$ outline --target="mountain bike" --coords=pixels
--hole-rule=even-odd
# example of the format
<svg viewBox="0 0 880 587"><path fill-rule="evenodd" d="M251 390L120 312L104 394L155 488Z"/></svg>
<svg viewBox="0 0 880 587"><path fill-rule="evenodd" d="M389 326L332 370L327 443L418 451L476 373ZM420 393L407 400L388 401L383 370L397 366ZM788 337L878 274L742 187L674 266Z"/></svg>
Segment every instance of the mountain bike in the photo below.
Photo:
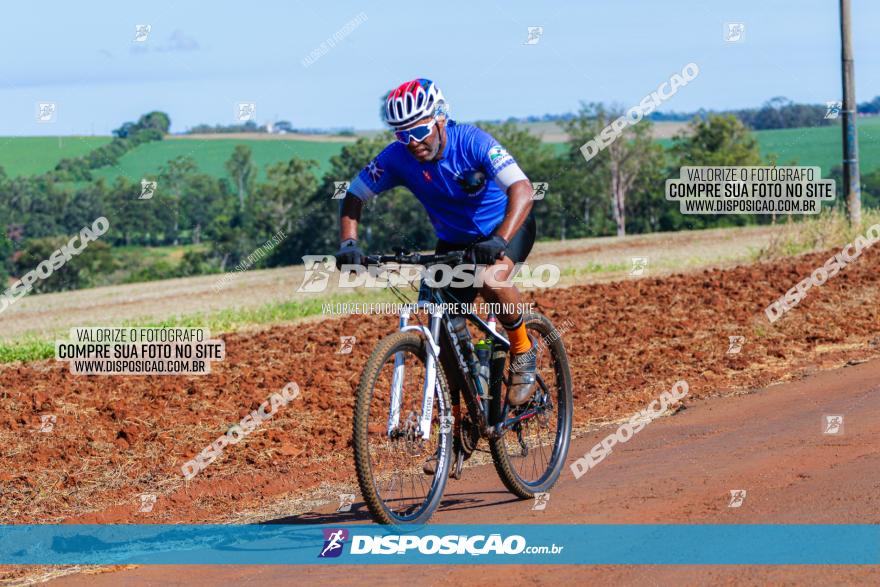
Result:
<svg viewBox="0 0 880 587"><path fill-rule="evenodd" d="M524 320L537 357L537 384L533 397L524 405L513 407L506 403L506 389L511 379L506 371L510 344L505 335L473 313L450 314L446 311L455 300L447 290L427 286L423 278L418 301L410 304L396 284L388 286L402 302L398 331L380 340L363 369L356 395L353 442L360 491L375 522L391 525L426 523L440 504L449 476L460 478L464 459L475 451L481 439L487 440L495 468L507 490L525 500L538 493L548 491L558 479L569 449L572 424L572 383L566 351L561 336L547 317L536 313L524 313ZM449 386L439 359L442 343L451 345L466 386L461 392L463 403L459 434L455 438ZM423 254L400 251L393 255L368 256L367 265L412 264L427 267L437 264L459 265L466 257L466 250L440 254ZM484 336L476 353L468 323ZM434 475L427 475L422 466L428 458L435 458Z"/></svg>

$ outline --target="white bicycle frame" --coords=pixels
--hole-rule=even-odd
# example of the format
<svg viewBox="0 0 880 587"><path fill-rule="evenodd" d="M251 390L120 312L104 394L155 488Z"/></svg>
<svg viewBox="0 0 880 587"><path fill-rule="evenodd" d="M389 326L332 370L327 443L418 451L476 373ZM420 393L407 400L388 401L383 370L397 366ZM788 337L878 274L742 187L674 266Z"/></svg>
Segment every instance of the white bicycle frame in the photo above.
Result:
<svg viewBox="0 0 880 587"><path fill-rule="evenodd" d="M441 305L422 300L416 303L404 305L400 310L399 327L400 332L415 331L422 333L428 342L429 352L425 362L426 374L423 389L423 396L419 429L423 440L429 440L430 428L433 410L433 403L438 384L436 363L440 355L440 330L443 313ZM387 431L388 436L399 426L405 370L404 353L398 352L395 357ZM431 313L430 326L408 324L412 310L427 307ZM491 331L504 348L509 348L509 340L490 327L478 317L473 317L486 331ZM452 423L441 422L441 432L447 431L442 428L448 424L451 430Z"/></svg>
<svg viewBox="0 0 880 587"><path fill-rule="evenodd" d="M439 358L439 340L442 311L436 304L430 304L424 300L417 303L405 305L401 309L399 323L400 332L413 331L421 332L425 337L430 348L425 365L426 373L423 390L423 396L421 414L419 425L421 435L424 440L429 440L434 398L437 386L437 373L436 362ZM399 424L402 399L402 390L405 373L404 354L398 351L395 356L391 395L391 402L387 429L389 436ZM422 325L409 325L408 323L412 310L424 306L429 307L431 311L430 328Z"/></svg>

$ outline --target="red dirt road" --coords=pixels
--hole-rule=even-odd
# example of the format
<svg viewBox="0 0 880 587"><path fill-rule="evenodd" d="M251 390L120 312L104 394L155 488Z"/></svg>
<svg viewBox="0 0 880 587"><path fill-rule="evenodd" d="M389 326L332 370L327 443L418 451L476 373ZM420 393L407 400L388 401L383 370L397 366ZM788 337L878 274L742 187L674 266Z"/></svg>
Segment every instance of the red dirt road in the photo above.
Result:
<svg viewBox="0 0 880 587"><path fill-rule="evenodd" d="M532 501L517 501L504 491L490 464L467 469L463 480L449 482L443 507L432 521L442 523L880 523L880 361L876 360L742 395L685 401L687 408L672 417L654 421L578 481L565 469L545 511L531 511ZM564 566L515 567L486 565L461 567L393 566L339 567L148 567L94 576L72 576L55 581L60 585L238 585L245 581L266 585L290 585L307 572L308 584L339 585L469 584L479 577L479 584L716 585L879 584L880 567L766 566L612 566L590 567ZM366 517L363 504L358 502L351 514L337 514L330 508L285 520L292 523L342 523ZM607 426L573 442L569 463L585 452L613 429ZM844 415L842 435L822 434L824 414ZM743 489L748 492L741 508L728 508L730 489Z"/></svg>

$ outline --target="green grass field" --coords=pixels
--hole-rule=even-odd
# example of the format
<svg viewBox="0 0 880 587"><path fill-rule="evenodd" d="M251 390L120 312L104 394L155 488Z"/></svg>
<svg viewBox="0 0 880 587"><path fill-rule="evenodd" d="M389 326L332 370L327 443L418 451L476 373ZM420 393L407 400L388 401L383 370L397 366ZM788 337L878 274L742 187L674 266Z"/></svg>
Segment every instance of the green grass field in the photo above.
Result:
<svg viewBox="0 0 880 587"><path fill-rule="evenodd" d="M202 171L217 177L227 176L223 166L237 144L246 144L251 148L262 179L268 164L288 160L294 156L319 161L319 175L328 170L330 157L342 150L344 143L297 140L262 140L229 138L206 140L184 139L170 139L143 145L122 157L118 165L97 170L94 175L110 180L122 174L134 180L157 173L160 167L169 160L182 155L192 156ZM780 166L796 162L800 165L820 166L825 177L833 165L840 165L840 126L762 131L755 132L763 155L777 154ZM10 176L31 175L48 171L62 158L81 155L109 141L110 137L0 137L0 163ZM880 167L880 118L859 119L859 140L862 172L869 172ZM555 143L554 147L558 154L568 149L565 144ZM672 143L670 139L660 139L660 143L666 146Z"/></svg>
<svg viewBox="0 0 880 587"><path fill-rule="evenodd" d="M765 158L770 153L777 153L779 165L787 165L795 161L798 165L821 166L823 176L827 177L832 167L841 165L842 154L840 125L825 127L761 131L757 134L762 154ZM857 121L861 172L867 173L880 167L880 117L870 118L862 118Z"/></svg>
<svg viewBox="0 0 880 587"><path fill-rule="evenodd" d="M213 139L207 140L185 139L167 139L162 141L145 144L123 156L116 167L103 168L94 172L95 177L103 177L110 180L120 175L126 175L129 179L139 181L142 177L157 174L161 166L171 159L180 156L191 156L196 162L200 170L216 177L227 177L224 165L237 145L244 144L251 148L255 162L259 169L259 179L265 178L266 166L273 163L287 161L294 156L305 159L315 159L320 165L319 175L328 170L330 157L338 153L344 144L340 143L294 140L257 140Z"/></svg>
<svg viewBox="0 0 880 587"><path fill-rule="evenodd" d="M0 137L0 164L8 176L13 177L36 175L49 171L62 159L82 156L95 149L111 141L111 137L99 136L80 137L76 136L66 136L64 137Z"/></svg>

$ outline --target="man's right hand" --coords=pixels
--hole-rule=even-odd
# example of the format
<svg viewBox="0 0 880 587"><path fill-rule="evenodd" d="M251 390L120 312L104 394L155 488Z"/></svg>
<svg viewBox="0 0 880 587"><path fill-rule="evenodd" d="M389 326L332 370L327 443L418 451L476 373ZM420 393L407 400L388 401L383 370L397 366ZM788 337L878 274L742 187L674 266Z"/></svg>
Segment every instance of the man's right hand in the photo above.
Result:
<svg viewBox="0 0 880 587"><path fill-rule="evenodd" d="M343 265L362 265L365 257L363 251L359 248L355 239L347 239L341 243L339 251L335 255L337 268L341 269Z"/></svg>

